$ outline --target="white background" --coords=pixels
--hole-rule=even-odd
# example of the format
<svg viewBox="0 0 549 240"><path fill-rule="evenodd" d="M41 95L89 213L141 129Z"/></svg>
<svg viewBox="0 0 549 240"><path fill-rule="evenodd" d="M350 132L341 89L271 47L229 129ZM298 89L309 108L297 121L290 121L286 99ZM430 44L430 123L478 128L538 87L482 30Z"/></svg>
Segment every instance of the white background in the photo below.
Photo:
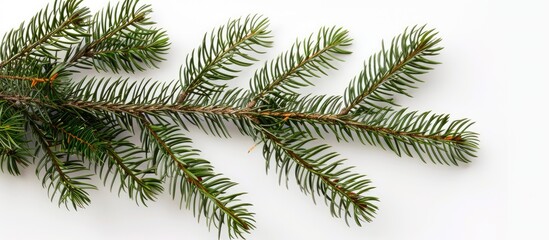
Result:
<svg viewBox="0 0 549 240"><path fill-rule="evenodd" d="M360 172L367 174L377 188L371 193L381 198L376 219L362 227L347 227L341 219L332 218L327 207L320 201L316 206L292 183L288 189L278 185L275 172L266 174L260 147L248 154L252 141L235 133L231 139L218 139L192 129L195 146L203 151L203 157L212 161L217 170L239 183L237 190L249 192L243 200L253 203L258 227L248 239L379 239L384 240L419 239L547 239L546 232L548 167L547 158L543 158L542 149L548 145L546 117L541 117L546 107L548 51L547 5L542 1L522 1L518 2L469 0L444 3L440 1L286 1L143 1L152 4L155 11L153 17L170 35L172 46L168 61L161 64L160 69L137 74L136 80L144 77L167 81L177 78L178 69L191 49L198 45L204 33L232 18L258 12L270 18L275 45L262 59L271 59L291 45L297 37L302 38L324 26L338 25L348 29L353 39L352 55L326 78L318 79L316 88L305 91L340 95L351 78L360 71L363 61L371 54L379 50L382 38L388 40L408 26L424 24L438 29L445 48L437 60L444 63L423 78L427 81L413 92L414 98L398 98L400 103L413 109L449 113L454 119L466 117L478 122L471 129L480 133L480 151L471 164L461 167L453 167L424 164L419 159L401 158L377 148L356 143L338 143L331 139L326 140ZM0 172L0 239L216 239L216 232L197 222L190 211L178 209L178 204L166 193L148 207L138 206L124 195L119 197L105 186L91 193L92 205L77 212L60 208L49 200L31 166L19 178ZM3 2L0 17L0 32L4 32L25 20L49 1L18 0ZM84 4L97 11L109 1L85 0ZM246 87L253 70L242 72L239 84Z"/></svg>

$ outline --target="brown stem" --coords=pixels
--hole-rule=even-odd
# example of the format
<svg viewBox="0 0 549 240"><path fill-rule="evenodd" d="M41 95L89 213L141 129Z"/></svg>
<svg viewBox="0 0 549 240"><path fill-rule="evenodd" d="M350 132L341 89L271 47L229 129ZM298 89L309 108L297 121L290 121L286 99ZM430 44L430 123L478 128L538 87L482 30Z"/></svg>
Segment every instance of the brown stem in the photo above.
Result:
<svg viewBox="0 0 549 240"><path fill-rule="evenodd" d="M54 74L49 78L41 78L35 77L19 76L1 75L0 74L0 79L22 80L25 81L32 81L31 86L35 86L37 83L52 82L57 78L58 74Z"/></svg>
<svg viewBox="0 0 549 240"><path fill-rule="evenodd" d="M462 141L461 136L429 135L412 132L396 131L389 128L365 124L357 121L347 119L343 116L332 114L306 113L298 112L281 112L261 111L245 108L236 108L217 106L209 106L205 107L197 106L150 104L146 105L138 105L98 102L78 101L69 101L62 104L62 106L83 109L92 109L112 112L125 113L137 116L141 114L168 112L177 112L183 114L190 114L195 113L221 115L228 115L240 118L256 119L261 117L274 118L279 118L285 120L312 121L324 124L334 125L339 124L353 127L353 128L390 135L405 137L410 137L420 139L428 139L442 141L453 141L457 142ZM5 100L15 102L23 102L32 103L40 105L49 105L39 100L28 97L8 95L0 94L0 100Z"/></svg>

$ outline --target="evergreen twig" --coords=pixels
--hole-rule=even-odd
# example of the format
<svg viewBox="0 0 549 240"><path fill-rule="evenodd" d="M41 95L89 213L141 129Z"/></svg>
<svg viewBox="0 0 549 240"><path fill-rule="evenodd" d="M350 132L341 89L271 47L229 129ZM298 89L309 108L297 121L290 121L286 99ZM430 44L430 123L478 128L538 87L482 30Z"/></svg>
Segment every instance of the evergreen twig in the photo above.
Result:
<svg viewBox="0 0 549 240"><path fill-rule="evenodd" d="M235 19L205 35L201 45L189 54L178 81L168 82L145 80L134 82L128 79L89 78L78 81L73 79L75 73L92 68L98 71L128 72L141 71L162 62L170 45L166 33L155 27L150 19L151 8L134 0L124 0L91 16L78 0L56 0L52 7L40 11L30 22L6 34L0 46L0 170L16 175L35 158L39 159L36 170L53 199L57 197L59 204L80 208L90 204L88 191L97 188L88 180L93 173L134 200L145 205L164 191L165 187L199 218L205 218L208 226L217 228L220 236L224 228L230 238L242 238L255 227L254 213L249 211L251 204L242 201L244 193L233 193L235 182L215 172L211 163L201 158L191 139L184 135L188 125L194 125L207 132L227 137L230 122L242 133L263 144L263 152L268 169L275 169L281 183L287 184L292 174L303 193L326 202L333 216L353 220L358 225L372 220L378 208L375 204L379 199L371 195L371 182L366 176L356 173L328 145L316 143L328 133L340 140L376 145L400 155L417 156L425 162L454 165L470 162L478 147L477 134L469 130L472 123L469 119L450 120L449 115L413 111L398 107L394 95L410 95L408 89L417 87L419 76L428 72L436 62L432 57L440 53L440 40L435 31L424 26L407 29L370 58L342 96L303 95L298 92L300 87L313 85L313 80L335 68L334 62L349 54L350 39L346 30L337 27L323 28L301 41L296 41L290 50L267 62L252 76L249 89L227 87L226 82L237 77L238 72L258 61L258 55L272 44L267 18L257 15Z"/></svg>

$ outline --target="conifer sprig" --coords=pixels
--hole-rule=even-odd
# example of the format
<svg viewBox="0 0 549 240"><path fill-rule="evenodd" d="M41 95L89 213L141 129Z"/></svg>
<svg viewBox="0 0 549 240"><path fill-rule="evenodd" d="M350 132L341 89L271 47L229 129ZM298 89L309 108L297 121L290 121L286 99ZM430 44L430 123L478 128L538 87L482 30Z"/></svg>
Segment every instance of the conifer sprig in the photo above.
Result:
<svg viewBox="0 0 549 240"><path fill-rule="evenodd" d="M275 161L275 166L281 177L286 176L287 183L287 175L294 171L296 181L304 194L310 194L315 200L315 195L323 197L330 207L331 214L336 217L343 217L348 224L348 217L353 217L356 224L360 226L363 221L371 221L378 207L372 203L379 200L375 197L362 195L374 188L370 186L370 180L366 179L365 176L350 172L352 167L342 167L343 163L342 159L335 160L339 157L337 153L328 151L329 146L324 144L311 146L313 139L308 138L306 134L293 131L289 129L267 129L259 127L260 134L264 140L263 154L268 161L272 159Z"/></svg>
<svg viewBox="0 0 549 240"><path fill-rule="evenodd" d="M258 54L262 53L261 48L266 48L271 46L271 37L268 28L268 20L261 16L254 15L241 19L230 20L226 25L213 30L211 34L206 34L203 39L202 44L195 50L187 56L187 63L180 76L183 86L182 91L177 99L177 103L183 104L191 94L196 98L207 98L215 92L220 91L224 88L224 84L215 82L221 80L232 80L240 70L236 67L247 67L257 61L252 54Z"/></svg>
<svg viewBox="0 0 549 240"><path fill-rule="evenodd" d="M352 110L361 109L363 111L371 107L378 108L383 108L384 106L378 104L383 103L393 105L398 105L394 102L393 95L399 94L410 96L406 89L411 88L416 88L415 83L423 81L416 76L426 73L432 69L431 65L439 63L429 58L437 55L442 48L437 44L441 41L434 29L425 29L425 26L419 27L414 26L410 30L406 29L404 32L393 39L388 49L382 43L382 50L369 58L368 63L364 65L364 69L359 73L358 77L352 80L344 95L345 99L345 107L340 111L340 115L348 115Z"/></svg>
<svg viewBox="0 0 549 240"><path fill-rule="evenodd" d="M106 8L95 14L93 18L89 20L90 24L87 34L78 45L68 52L66 62L69 64L74 65L80 68L87 68L92 67L99 71L112 71L117 73L121 70L127 72L141 71L151 67L157 67L156 63L165 60L162 56L166 53L169 47L168 39L165 32L159 29L150 27L155 23L150 20L149 14L152 12L150 5L139 5L137 0L126 0L113 6L109 4Z"/></svg>
<svg viewBox="0 0 549 240"><path fill-rule="evenodd" d="M350 45L351 40L348 36L348 32L341 28L321 28L316 35L312 34L305 40L296 42L288 52L282 54L277 58L265 64L264 67L256 72L250 83L251 95L253 95L245 107L251 108L256 107L259 101L265 101L265 98L271 95L276 98L284 98L295 94L295 89L309 85L314 85L308 79L312 77L319 77L320 74L326 75L325 69L335 69L331 62L335 60L340 60L338 55L351 54L345 48Z"/></svg>
<svg viewBox="0 0 549 240"><path fill-rule="evenodd" d="M238 197L244 193L226 193L237 184L215 172L209 162L199 157L198 151L190 146L191 140L183 135L180 128L173 126L167 126L165 122L154 124L144 114L139 119L142 130L142 141L153 155L154 163L165 168L159 172L164 178L169 178L171 194L175 197L180 194L182 205L185 201L185 208L192 208L195 215L204 216L208 226L215 225L221 234L222 225L228 226L228 233L230 237L242 237L242 233L247 232L254 228L252 214L247 209L251 204L241 202Z"/></svg>
<svg viewBox="0 0 549 240"><path fill-rule="evenodd" d="M288 184L291 174L303 193L326 202L332 215L360 225L372 220L378 209L371 182L366 176L354 172L352 167L326 144L318 143L327 134L332 134L341 141L358 141L391 150L398 155L417 156L425 162L453 165L468 163L478 148L478 135L470 130L473 121L466 119L451 120L448 115L397 108L394 96L399 94L409 96L409 89L417 87L419 76L428 72L436 62L432 57L440 53L440 40L435 31L424 26L407 29L379 52L373 55L342 96L306 95L299 93L299 87L313 85L314 78L327 74L349 51L351 40L346 30L337 27L323 28L301 41L297 41L288 51L263 65L251 79L249 89L227 87L227 81L235 79L240 70L257 62L260 54L272 44L267 18L256 15L235 19L205 35L201 45L189 54L178 81L164 82L148 79L136 82L123 77L116 79L90 77L80 80L73 80L74 73L89 69L116 73L142 71L163 61L169 45L166 33L155 26L149 16L151 8L134 0L127 0L109 6L92 16L79 0L58 0L49 8L41 11L28 23L6 34L0 46L0 170L16 175L33 161L37 166L36 171L53 199L57 199L58 203L78 209L90 204L89 191L97 189L90 177L95 173L113 190L145 205L156 199L167 187L171 195L180 200L181 206L192 210L198 219L205 219L206 225L217 229L220 237L224 230L230 238L244 238L255 226L254 216L243 192L234 192L235 182L215 171L210 161L203 159L185 133L193 125L216 136L230 137L228 129L235 127L243 134L262 144L267 169L275 169L281 183Z"/></svg>
<svg viewBox="0 0 549 240"><path fill-rule="evenodd" d="M80 7L82 0L66 0L68 1L55 0L52 6L48 6L32 17L28 24L21 24L21 26L5 34L1 42L0 55L0 70L11 64L17 65L17 62L29 55L34 58L40 58L56 60L58 59L57 53L68 50L71 45L79 42L81 38L87 35L85 30L88 25L87 20L89 16L89 10L84 7Z"/></svg>

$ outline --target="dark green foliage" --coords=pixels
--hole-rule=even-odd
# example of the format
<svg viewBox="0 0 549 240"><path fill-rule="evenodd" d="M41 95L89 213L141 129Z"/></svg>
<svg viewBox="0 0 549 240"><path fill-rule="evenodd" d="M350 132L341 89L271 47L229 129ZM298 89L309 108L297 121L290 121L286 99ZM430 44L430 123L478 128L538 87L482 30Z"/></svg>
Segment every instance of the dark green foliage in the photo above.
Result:
<svg viewBox="0 0 549 240"><path fill-rule="evenodd" d="M413 152L424 161L426 157L434 163L458 165L460 163L468 163L470 157L474 157L478 142L476 134L467 130L474 123L467 119L463 119L450 121L448 115L439 115L428 112L419 113L416 111L408 111L404 109L393 111L389 109L383 109L373 113L365 114L355 119L358 124L354 128L356 134L363 143L365 141L373 145L385 146L400 156L403 153L411 157Z"/></svg>
<svg viewBox="0 0 549 240"><path fill-rule="evenodd" d="M0 66L3 69L11 67L24 60L28 56L45 60L49 59L58 60L58 53L69 50L71 45L80 42L82 37L86 35L86 28L88 24L89 12L87 8L80 7L81 0L74 0L60 1L56 0L52 6L48 6L33 16L27 25L23 24L18 28L7 33L2 40L2 45L0 49L0 59L2 59Z"/></svg>
<svg viewBox="0 0 549 240"><path fill-rule="evenodd" d="M339 154L328 151L329 146L325 144L317 145L313 144L314 139L308 138L306 134L287 129L268 130L264 128L259 128L261 136L264 140L263 154L267 160L274 159L276 171L279 172L280 180L285 176L287 181L287 176L294 172L296 181L304 194L311 194L314 200L316 195L322 196L327 201L333 216L338 217L344 217L346 222L349 217L353 217L357 225L361 225L362 221L371 221L374 214L378 207L372 203L379 200L375 197L365 196L363 194L374 188L370 186L370 181L365 176L351 172L352 167L345 167L343 159L337 159ZM270 166L268 161L267 168Z"/></svg>
<svg viewBox="0 0 549 240"><path fill-rule="evenodd" d="M41 151L42 155L38 161L36 171L37 175L41 175L43 187L47 186L48 190L53 200L57 196L59 204L72 205L75 209L79 207L84 207L90 203L89 195L86 190L97 188L89 183L91 175L88 168L83 165L83 162L71 155L72 154L61 147L56 135L47 131L54 131L53 127L51 128L42 126L31 116L27 116L32 121L28 121L28 125L36 139L37 152ZM44 119L43 122L49 121Z"/></svg>
<svg viewBox="0 0 549 240"><path fill-rule="evenodd" d="M173 196L180 195L182 205L184 204L186 208L192 208L194 215L203 215L207 220L206 225L214 224L220 231L225 223L229 228L229 237L238 236L254 227L252 214L247 209L251 204L242 202L237 198L244 193L226 193L237 184L215 172L209 162L199 157L199 151L193 148L191 140L183 135L181 129L176 126L171 126L166 122L160 122L154 125L150 119L143 115L139 120L142 131L141 139L145 149L152 153L153 164L160 167L158 174L169 181L170 191Z"/></svg>
<svg viewBox="0 0 549 240"><path fill-rule="evenodd" d="M181 206L192 210L196 217L205 219L207 226L217 228L220 236L225 229L229 238L241 238L256 226L250 204L242 201L244 193L234 191L235 182L215 171L211 163L202 158L185 133L190 124L216 136L229 137L229 128L235 127L243 134L262 144L267 169L277 172L281 184L288 184L292 176L303 193L324 201L333 216L353 221L358 225L371 221L378 209L376 197L370 195L371 182L366 176L354 172L352 167L326 144L318 143L326 134L332 134L340 141L358 141L391 150L398 155L418 156L425 162L455 165L469 162L478 147L477 134L468 130L472 123L469 119L451 120L448 115L398 109L393 97L398 94L409 96L408 89L418 87L419 75L427 73L436 62L432 59L442 49L435 31L424 27L413 27L395 38L389 46L382 45L382 51L373 55L356 78L351 81L343 96L303 95L298 92L300 87L313 85L313 80L335 68L334 63L351 52L347 48L352 43L346 30L337 27L323 28L301 41L297 41L289 50L263 65L251 79L249 89L227 87L227 81L234 79L243 68L251 66L265 49L271 46L271 37L266 17L256 16L235 19L205 35L200 46L188 55L178 81L166 83L147 79L136 82L124 78L114 79L89 77L81 80L73 79L73 74L85 69L129 73L157 66L169 48L167 33L155 27L149 16L151 7L139 5L137 0L127 0L106 8L92 16L77 0L58 1L35 16L30 22L6 34L0 47L0 170L16 175L33 161L37 167L36 171L52 198L64 205L77 209L90 204L89 191L96 188L89 179L95 174L114 190L144 205L154 200L167 188L172 196L180 200Z"/></svg>
<svg viewBox="0 0 549 240"><path fill-rule="evenodd" d="M331 68L335 68L330 62L335 60L339 60L338 55L351 54L344 48L350 45L351 40L348 36L347 31L340 28L333 27L331 28L323 28L315 35L313 34L305 40L296 42L288 52L282 54L276 59L266 63L263 68L257 71L250 83L251 95L251 99L246 107L251 108L259 105L257 101L268 101L269 97L280 98L284 98L296 94L295 90L303 86L313 85L308 79L312 77L317 77L321 74L326 75L325 69Z"/></svg>
<svg viewBox="0 0 549 240"><path fill-rule="evenodd" d="M137 1L127 0L113 6L109 6L96 14L90 19L91 24L88 28L87 34L78 45L69 51L67 55L67 62L81 68L86 68L93 67L98 71L106 71L110 70L116 73L120 71L133 72L136 70L142 71L149 67L156 67L157 62L164 60L162 56L166 53L169 47L168 39L164 31L151 27L154 23L149 19L149 13L152 11L149 5L139 6Z"/></svg>
<svg viewBox="0 0 549 240"><path fill-rule="evenodd" d="M2 172L7 171L13 175L20 175L20 167L26 167L29 163L28 158L31 156L28 154L27 143L25 139L24 122L24 116L20 113L8 106L8 103L4 101L0 101L0 169Z"/></svg>
<svg viewBox="0 0 549 240"><path fill-rule="evenodd" d="M178 99L178 103L197 101L201 99L206 98L214 92L223 90L225 84L216 82L218 80L230 80L234 78L239 71L237 67L245 67L250 66L257 60L250 54L254 53L259 54L261 49L271 46L269 31L267 30L268 22L266 18L259 16L251 16L244 19L238 19L229 21L226 25L213 30L211 34L206 34L203 39L202 44L195 50L187 56L187 62L181 74L181 78L183 89ZM187 99L192 95L192 100Z"/></svg>
<svg viewBox="0 0 549 240"><path fill-rule="evenodd" d="M356 109L360 109L359 113L371 107L378 108L384 108L379 103L384 103L392 105L398 105L394 102L393 95L399 94L410 96L407 91L408 88L415 88L415 82L422 82L416 76L426 73L433 68L429 65L438 64L438 63L428 58L439 54L438 53L442 48L437 44L442 40L436 37L435 29L425 30L425 26L421 27L414 27L410 30L406 29L403 34L399 35L393 39L388 49L382 43L382 50L378 53L370 57L368 63L364 65L364 68L357 78L353 79L344 94L346 107L342 109L340 114L344 115Z"/></svg>

